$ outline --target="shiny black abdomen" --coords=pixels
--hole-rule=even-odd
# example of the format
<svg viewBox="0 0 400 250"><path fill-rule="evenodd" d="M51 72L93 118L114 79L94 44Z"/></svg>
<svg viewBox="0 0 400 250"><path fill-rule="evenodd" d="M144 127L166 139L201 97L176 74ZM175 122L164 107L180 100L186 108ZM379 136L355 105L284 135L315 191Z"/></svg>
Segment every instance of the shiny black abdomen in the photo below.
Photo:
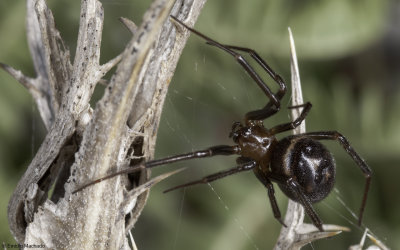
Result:
<svg viewBox="0 0 400 250"><path fill-rule="evenodd" d="M271 163L271 172L279 176L292 177L298 182L303 189L305 195L309 198L312 203L317 202L325 198L333 188L335 180L335 163L331 154L324 145L317 141L307 137L297 136L289 136L279 141L274 150ZM280 189L290 198L295 201L298 201L298 195L293 193L288 187L288 185L277 180Z"/></svg>

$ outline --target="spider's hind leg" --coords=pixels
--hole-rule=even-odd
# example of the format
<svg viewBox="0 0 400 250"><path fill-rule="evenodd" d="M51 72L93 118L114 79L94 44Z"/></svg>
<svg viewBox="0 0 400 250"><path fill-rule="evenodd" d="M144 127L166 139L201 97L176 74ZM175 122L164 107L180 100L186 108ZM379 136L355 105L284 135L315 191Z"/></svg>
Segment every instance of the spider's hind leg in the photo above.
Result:
<svg viewBox="0 0 400 250"><path fill-rule="evenodd" d="M336 131L323 131L319 132L311 132L302 134L316 140L334 140L338 141L341 146L347 152L363 173L365 180L364 192L359 213L358 225L361 226L363 216L366 204L368 194L372 175L372 171L366 163L350 144L349 142L343 135Z"/></svg>
<svg viewBox="0 0 400 250"><path fill-rule="evenodd" d="M322 224L323 226L323 224L321 220L315 211L310 201L306 196L304 192L297 181L292 178L289 178L286 182L287 187L294 193L296 193L298 198L300 202L303 206L306 212L312 221L315 226L322 232L324 231Z"/></svg>

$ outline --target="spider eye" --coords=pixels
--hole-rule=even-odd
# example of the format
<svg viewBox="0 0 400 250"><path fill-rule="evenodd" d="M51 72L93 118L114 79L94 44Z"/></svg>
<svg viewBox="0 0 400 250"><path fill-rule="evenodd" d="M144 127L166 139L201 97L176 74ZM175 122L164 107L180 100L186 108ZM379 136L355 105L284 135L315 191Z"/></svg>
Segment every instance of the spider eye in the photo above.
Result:
<svg viewBox="0 0 400 250"><path fill-rule="evenodd" d="M267 146L271 144L271 140L268 138L264 138L262 141L262 145L265 146Z"/></svg>

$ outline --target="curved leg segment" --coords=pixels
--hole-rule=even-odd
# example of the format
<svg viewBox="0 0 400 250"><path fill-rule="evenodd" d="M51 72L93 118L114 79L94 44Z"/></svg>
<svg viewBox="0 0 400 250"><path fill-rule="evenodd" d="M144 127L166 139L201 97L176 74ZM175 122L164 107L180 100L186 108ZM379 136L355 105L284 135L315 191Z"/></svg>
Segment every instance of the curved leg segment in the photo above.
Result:
<svg viewBox="0 0 400 250"><path fill-rule="evenodd" d="M366 180L364 188L364 192L361 204L358 221L358 225L361 225L364 212L371 180L372 171L371 170L366 163L361 157L353 148L348 141L343 135L336 131L325 131L321 132L313 132L302 134L307 136L316 140L335 140L339 142L339 143L345 150L355 162L362 172Z"/></svg>
<svg viewBox="0 0 400 250"><path fill-rule="evenodd" d="M171 16L172 19L206 41L207 44L214 46L232 55L235 59L245 70L261 89L270 100L264 108L246 113L245 117L246 121L253 120L263 120L274 114L279 111L280 107L280 102L286 91L286 85L281 77L271 69L271 67L259 56L257 52L251 49L237 46L224 45L214 40L192 28L188 26L174 16ZM252 58L268 73L279 86L279 90L274 94L244 57L236 51L240 51L244 52L249 53Z"/></svg>

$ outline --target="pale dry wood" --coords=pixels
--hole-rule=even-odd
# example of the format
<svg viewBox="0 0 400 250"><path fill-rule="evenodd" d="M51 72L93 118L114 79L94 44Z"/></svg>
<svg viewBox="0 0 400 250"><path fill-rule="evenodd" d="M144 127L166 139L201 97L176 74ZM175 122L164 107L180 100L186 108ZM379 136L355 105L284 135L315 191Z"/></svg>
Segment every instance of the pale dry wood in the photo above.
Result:
<svg viewBox="0 0 400 250"><path fill-rule="evenodd" d="M136 32L138 27L137 26L134 22L128 19L129 18L120 17L119 19L132 34L136 34L134 33Z"/></svg>
<svg viewBox="0 0 400 250"><path fill-rule="evenodd" d="M134 31L133 37L122 54L104 65L99 64L101 39L104 13L100 2L96 0L82 0L80 25L76 53L73 64L70 62L69 51L63 44L61 37L55 26L53 17L44 0L27 0L27 24L28 40L37 76L33 79L24 76L18 71L3 64L1 66L28 88L36 102L43 120L49 132L27 170L19 182L9 203L8 212L10 228L15 238L19 243L42 244L49 248L96 249L117 249L129 247L126 238L127 232L134 224L145 204L150 184L142 186L139 197L130 190L148 181L149 175L148 171L142 171L132 183L127 178L117 177L89 188L75 195L70 192L82 183L123 167L129 166L134 159L147 160L152 158L160 115L169 83L184 45L188 37L188 32L178 33L169 19L170 12L193 26L199 14L205 0L180 1L168 0L155 0L145 15L141 24ZM103 81L102 76L119 62L118 67L107 87L104 95L94 110L90 107L89 102L96 84ZM48 190L54 183L54 190L51 199L47 199ZM131 198L125 201L126 196Z"/></svg>
<svg viewBox="0 0 400 250"><path fill-rule="evenodd" d="M360 240L359 244L353 245L349 247L349 250L360 250L364 249L371 250L387 250L391 249L389 248L381 241L372 234L372 232L370 232L369 228L366 228L363 235ZM366 243L367 237L372 243L372 245L370 245L366 248L364 248L364 245L368 245Z"/></svg>

